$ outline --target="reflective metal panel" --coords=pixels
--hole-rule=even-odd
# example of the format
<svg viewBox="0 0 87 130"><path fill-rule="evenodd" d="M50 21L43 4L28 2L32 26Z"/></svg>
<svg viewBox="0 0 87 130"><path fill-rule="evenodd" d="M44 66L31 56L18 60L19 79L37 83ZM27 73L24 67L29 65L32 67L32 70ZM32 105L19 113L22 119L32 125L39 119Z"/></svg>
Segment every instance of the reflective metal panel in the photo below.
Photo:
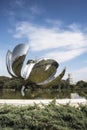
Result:
<svg viewBox="0 0 87 130"><path fill-rule="evenodd" d="M24 56L20 56L16 58L12 65L12 68L13 72L17 75L15 76L21 77L21 71L25 57L27 55L22 55Z"/></svg>
<svg viewBox="0 0 87 130"><path fill-rule="evenodd" d="M44 88L49 87L55 85L59 84L58 83L64 75L65 73L65 69L63 70L61 74L56 77L55 76L57 69L59 65L56 61L52 59L48 59L34 60L28 60L28 61L24 69L23 73L23 77L21 76L21 72L25 58L29 48L29 45L24 44L20 44L18 45L14 48L13 52L9 51L7 52L6 59L6 63L7 69L9 73L12 77L16 77L20 78L24 86L25 85L26 87L26 84L30 84L34 83L38 85L39 85Z"/></svg>
<svg viewBox="0 0 87 130"><path fill-rule="evenodd" d="M14 48L14 49L12 53L12 64L14 62L17 57L24 55L26 55L28 51L29 47L29 45L27 44L20 44L18 45Z"/></svg>
<svg viewBox="0 0 87 130"><path fill-rule="evenodd" d="M47 60L43 59L42 60L35 64L30 74L29 79L31 81L35 83L39 83L44 81L48 79L51 75L55 74L58 66L58 64L55 60L51 59L45 59Z"/></svg>
<svg viewBox="0 0 87 130"><path fill-rule="evenodd" d="M23 63L25 59L25 57L29 48L29 45L25 44L20 44L16 46L13 51L12 56L12 69L15 74L20 77L21 77L21 71L23 64Z"/></svg>
<svg viewBox="0 0 87 130"><path fill-rule="evenodd" d="M12 72L12 52L8 50L6 57L6 66L9 74L13 77L15 77L14 73L13 75Z"/></svg>
<svg viewBox="0 0 87 130"><path fill-rule="evenodd" d="M24 69L23 76L23 77L25 80L28 79L31 72L35 64L35 61L33 60L29 60Z"/></svg>
<svg viewBox="0 0 87 130"><path fill-rule="evenodd" d="M46 82L36 84L39 85L41 85L42 88L48 88L49 87L58 85L60 80L61 80L65 73L66 69L67 68L63 69L63 71L57 76L45 81Z"/></svg>

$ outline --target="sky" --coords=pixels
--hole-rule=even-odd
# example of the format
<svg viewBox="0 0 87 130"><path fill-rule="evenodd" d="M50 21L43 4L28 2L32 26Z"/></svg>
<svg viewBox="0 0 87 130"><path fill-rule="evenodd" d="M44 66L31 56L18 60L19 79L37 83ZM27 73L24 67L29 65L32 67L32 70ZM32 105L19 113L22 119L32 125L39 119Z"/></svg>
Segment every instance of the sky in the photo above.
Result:
<svg viewBox="0 0 87 130"><path fill-rule="evenodd" d="M80 80L84 80L87 81L87 0L0 0L0 76L9 76L9 75L6 68L6 54L8 50L8 49L12 51L16 45L21 44L19 43L29 44L30 47L26 58L29 59L36 59L47 58L54 59L59 63L58 74L62 71L65 66L66 68L66 72L64 78L65 79L67 79L69 73L73 74L72 75L73 81L76 82Z"/></svg>

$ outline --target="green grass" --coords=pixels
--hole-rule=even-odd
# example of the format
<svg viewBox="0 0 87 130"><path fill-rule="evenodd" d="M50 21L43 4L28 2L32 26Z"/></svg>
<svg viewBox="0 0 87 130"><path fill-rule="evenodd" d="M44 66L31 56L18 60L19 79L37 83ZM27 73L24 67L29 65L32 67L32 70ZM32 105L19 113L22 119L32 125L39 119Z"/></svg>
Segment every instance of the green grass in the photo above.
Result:
<svg viewBox="0 0 87 130"><path fill-rule="evenodd" d="M7 106L9 105L0 106L0 130L87 130L87 106L81 106L78 108L73 107L68 105L56 105L55 101L53 101L48 105L46 105L42 104L42 107L39 106L35 104L36 105L30 106L21 106L23 107L17 106Z"/></svg>

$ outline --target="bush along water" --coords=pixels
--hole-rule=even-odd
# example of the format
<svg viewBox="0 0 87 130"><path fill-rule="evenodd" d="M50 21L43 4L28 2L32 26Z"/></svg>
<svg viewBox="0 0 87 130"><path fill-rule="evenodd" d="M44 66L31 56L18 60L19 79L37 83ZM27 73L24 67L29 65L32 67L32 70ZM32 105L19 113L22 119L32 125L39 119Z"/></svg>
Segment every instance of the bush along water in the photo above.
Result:
<svg viewBox="0 0 87 130"><path fill-rule="evenodd" d="M77 108L71 106L67 104L68 105L57 105L55 101L53 101L48 105L41 104L43 105L41 106L37 106L39 105L35 104L32 106L21 106L23 107L17 106L7 106L9 105L0 106L0 130L87 130L87 106L80 106Z"/></svg>

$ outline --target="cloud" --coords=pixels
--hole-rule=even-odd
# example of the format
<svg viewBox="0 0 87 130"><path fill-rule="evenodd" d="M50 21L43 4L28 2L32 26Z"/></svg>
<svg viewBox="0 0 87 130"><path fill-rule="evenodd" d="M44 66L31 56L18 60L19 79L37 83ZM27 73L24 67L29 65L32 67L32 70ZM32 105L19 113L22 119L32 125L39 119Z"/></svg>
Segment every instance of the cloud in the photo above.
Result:
<svg viewBox="0 0 87 130"><path fill-rule="evenodd" d="M54 51L50 53L48 53L44 56L46 57L55 59L59 62L64 62L72 59L82 54L86 51L87 51L87 49L83 48L79 48L81 49L76 49L65 51L63 51L59 52L61 51L57 52L59 51Z"/></svg>
<svg viewBox="0 0 87 130"><path fill-rule="evenodd" d="M0 75L4 75L2 76L6 75L4 76L9 76L9 75L6 68L6 62L5 64L6 58L4 54L3 56L0 52Z"/></svg>
<svg viewBox="0 0 87 130"><path fill-rule="evenodd" d="M19 7L23 7L24 3L24 1L22 0L15 0L15 4Z"/></svg>
<svg viewBox="0 0 87 130"><path fill-rule="evenodd" d="M31 10L32 14L36 14L37 15L42 13L42 9L37 6L38 5L34 5L30 7L30 12Z"/></svg>
<svg viewBox="0 0 87 130"><path fill-rule="evenodd" d="M75 83L76 82L80 80L82 80L87 81L87 67L83 67L83 68L76 70L75 69L72 73L73 75L73 79Z"/></svg>
<svg viewBox="0 0 87 130"><path fill-rule="evenodd" d="M68 26L71 30L76 31L80 31L81 27L78 23L78 25L74 23Z"/></svg>
<svg viewBox="0 0 87 130"><path fill-rule="evenodd" d="M6 63L6 56L8 45L9 45L11 44L5 44L4 42L0 42L1 47L0 54L0 76L9 76L10 78L10 76L7 70ZM10 47L11 46L9 46L9 47Z"/></svg>
<svg viewBox="0 0 87 130"><path fill-rule="evenodd" d="M46 21L47 23L52 25L55 26L62 26L63 22L59 20L46 19Z"/></svg>
<svg viewBox="0 0 87 130"><path fill-rule="evenodd" d="M11 1L9 2L10 8L14 9L17 8L22 8L24 6L25 2L22 0L14 0L16 1Z"/></svg>
<svg viewBox="0 0 87 130"><path fill-rule="evenodd" d="M82 54L87 51L87 35L79 29L79 31L76 27L76 25L68 26L67 29L61 29L60 27L56 27L56 30L54 27L50 28L48 28L41 26L33 24L26 22L22 22L16 26L16 31L14 35L15 38L20 38L25 37L27 38L30 45L32 51L43 51L48 50L48 52L44 55L48 57L52 57L56 59L56 58L62 62L70 60ZM72 27L76 29L69 28Z"/></svg>
<svg viewBox="0 0 87 130"><path fill-rule="evenodd" d="M69 68L66 67L66 71L67 70L63 78L66 80L68 78L68 74L71 74L72 76L73 83L75 83L81 80L86 81L87 81L87 67L82 67L77 69Z"/></svg>

